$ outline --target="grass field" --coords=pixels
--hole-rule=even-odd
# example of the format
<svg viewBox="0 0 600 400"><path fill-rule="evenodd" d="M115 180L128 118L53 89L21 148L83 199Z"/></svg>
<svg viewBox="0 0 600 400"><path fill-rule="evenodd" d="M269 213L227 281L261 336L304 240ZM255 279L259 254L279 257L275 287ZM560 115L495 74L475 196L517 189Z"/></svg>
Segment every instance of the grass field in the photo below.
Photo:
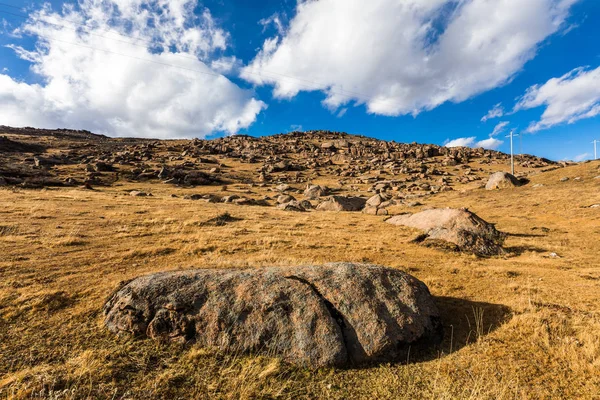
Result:
<svg viewBox="0 0 600 400"><path fill-rule="evenodd" d="M321 398L344 399L453 398L502 399L600 398L600 208L589 208L600 201L600 163L592 162L539 174L526 187L500 191L469 189L443 193L423 201L423 206L409 208L395 205L391 213L412 212L427 207L467 207L508 234L508 256L486 259L422 247L411 242L418 232L384 223L384 218L357 213L285 212L269 207L212 204L182 199L184 194L222 190L214 187L191 190L160 184L121 183L92 191L80 189L0 190L0 398L242 398ZM405 270L427 283L441 310L447 336L438 354L397 364L345 370L324 369L315 371L296 368L264 356L218 354L193 346L159 344L150 340L117 338L103 328L102 307L108 296L122 280L158 271L198 268L294 265L337 261L371 262ZM226 212L238 219L222 224L206 222ZM221 194L251 189L255 196L265 195L259 189L236 185ZM129 197L133 188L153 193L152 197Z"/></svg>

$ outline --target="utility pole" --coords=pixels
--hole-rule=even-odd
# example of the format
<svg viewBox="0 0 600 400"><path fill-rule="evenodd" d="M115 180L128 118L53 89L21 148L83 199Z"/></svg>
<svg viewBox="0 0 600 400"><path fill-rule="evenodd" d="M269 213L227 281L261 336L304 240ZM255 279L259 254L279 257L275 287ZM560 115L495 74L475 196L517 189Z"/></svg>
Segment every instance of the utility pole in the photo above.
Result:
<svg viewBox="0 0 600 400"><path fill-rule="evenodd" d="M600 141L598 140L593 140L594 148L594 160L595 160L599 159L597 157L597 143L600 143Z"/></svg>
<svg viewBox="0 0 600 400"><path fill-rule="evenodd" d="M514 160L513 141L513 137L516 136L520 136L517 134L515 135L514 130L515 129L511 130L510 134L511 135L505 136L510 138L510 142L511 160L511 174L514 175L515 173Z"/></svg>

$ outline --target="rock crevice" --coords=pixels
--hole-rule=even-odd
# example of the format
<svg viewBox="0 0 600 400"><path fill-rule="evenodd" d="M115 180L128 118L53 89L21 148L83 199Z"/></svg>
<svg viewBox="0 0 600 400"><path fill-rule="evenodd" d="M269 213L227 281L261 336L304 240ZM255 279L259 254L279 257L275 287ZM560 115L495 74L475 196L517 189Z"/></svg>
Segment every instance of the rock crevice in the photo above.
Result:
<svg viewBox="0 0 600 400"><path fill-rule="evenodd" d="M340 330L343 340L344 347L348 352L349 346L349 340L347 332L348 328L348 324L344 316L334 305L334 304L321 294L321 293L315 285L307 280L297 276L287 276L284 278L295 280L299 282L308 286L323 302L331 317L337 324ZM349 354L350 358L351 356L350 352Z"/></svg>

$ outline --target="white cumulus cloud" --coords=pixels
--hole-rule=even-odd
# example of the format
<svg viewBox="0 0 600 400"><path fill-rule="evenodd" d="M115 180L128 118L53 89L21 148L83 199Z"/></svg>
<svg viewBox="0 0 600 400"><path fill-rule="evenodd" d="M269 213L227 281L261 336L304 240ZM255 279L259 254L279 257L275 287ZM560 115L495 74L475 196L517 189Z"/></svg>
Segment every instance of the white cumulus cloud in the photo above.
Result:
<svg viewBox="0 0 600 400"><path fill-rule="evenodd" d="M447 141L444 146L447 147L471 147L475 143L476 137L462 137L464 138L459 138Z"/></svg>
<svg viewBox="0 0 600 400"><path fill-rule="evenodd" d="M571 7L577 0L338 0L298 1L296 13L283 33L267 39L255 59L242 71L241 76L257 85L273 85L275 97L292 98L301 91L322 91L327 95L323 105L333 110L350 102L365 104L369 113L393 116L417 113L432 109L448 101L460 102L478 94L509 82L536 53L538 45L562 27Z"/></svg>
<svg viewBox="0 0 600 400"><path fill-rule="evenodd" d="M208 9L198 16L193 13L198 0L81 0L78 7L66 6L58 13L46 6L32 13L30 19L14 33L34 36L37 45L31 50L12 45L18 56L32 62L32 71L40 77L40 83L32 84L19 81L4 73L0 75L0 120L4 125L83 128L111 135L167 138L172 137L199 137L216 132L234 133L253 124L257 115L266 105L254 97L253 91L242 89L220 73L224 70L235 68L236 60L232 57L220 59L219 55L228 46L229 34L217 26ZM212 60L208 66L200 58Z"/></svg>
<svg viewBox="0 0 600 400"><path fill-rule="evenodd" d="M493 137L490 137L490 138L482 140L478 142L477 143L475 147L481 147L486 149L495 150L499 148L504 142L504 141L497 139Z"/></svg>
<svg viewBox="0 0 600 400"><path fill-rule="evenodd" d="M475 137L464 137L462 138L458 138L451 140L447 140L444 146L447 147L468 147L477 148L481 147L487 149L495 150L505 142L492 137L483 140L477 141Z"/></svg>
<svg viewBox="0 0 600 400"><path fill-rule="evenodd" d="M527 132L534 132L550 128L556 125L564 123L570 124L582 119L590 118L600 114L600 67L593 70L588 70L584 68L578 68L558 78L552 78L542 85L531 86L513 109L516 111L544 106L545 108L540 120L531 124L528 128Z"/></svg>

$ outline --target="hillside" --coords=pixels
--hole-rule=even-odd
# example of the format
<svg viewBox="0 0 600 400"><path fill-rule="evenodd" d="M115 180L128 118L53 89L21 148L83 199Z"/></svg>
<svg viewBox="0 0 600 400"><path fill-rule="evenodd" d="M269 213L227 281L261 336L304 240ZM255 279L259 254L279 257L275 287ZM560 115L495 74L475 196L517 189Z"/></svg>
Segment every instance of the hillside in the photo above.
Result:
<svg viewBox="0 0 600 400"><path fill-rule="evenodd" d="M340 187L354 187L382 181L414 195L427 195L483 179L497 169L506 169L508 158L506 154L489 150L465 148L447 148L434 145L394 143L344 133L324 131L296 132L256 138L248 136L233 136L211 140L183 140L113 139L83 131L33 129L0 127L0 178L9 184L30 187L93 185L109 185L121 179L132 182L160 181L191 186L184 179L191 172L202 175L207 183L254 183L267 186L276 183L306 183L323 176ZM538 157L524 155L518 157L517 162L521 176L552 167L555 163Z"/></svg>
<svg viewBox="0 0 600 400"><path fill-rule="evenodd" d="M498 191L483 188L491 172L510 170L508 155L494 151L387 142L335 132L294 133L257 138L238 136L212 140L182 140L112 139L83 132L1 128L0 133L0 287L0 397L5 398L287 398L380 399L415 398L595 398L600 388L600 241L600 161L566 165L526 155L517 160L517 174L526 185ZM407 357L406 362L352 368L312 370L290 365L268 355L226 354L189 344L165 343L112 335L103 325L102 307L120 283L153 272L225 267L237 268L308 265L341 261L376 263L405 271L426 283L440 309L445 335L441 346L430 354ZM309 184L328 188L330 194L369 198L378 192L385 200L385 215L412 213L434 207L468 208L507 234L504 255L486 257L424 246L414 241L419 231L384 223L385 216L358 212L329 212L315 210L323 200L309 198L304 191ZM304 213L280 205L282 194L304 201Z"/></svg>

